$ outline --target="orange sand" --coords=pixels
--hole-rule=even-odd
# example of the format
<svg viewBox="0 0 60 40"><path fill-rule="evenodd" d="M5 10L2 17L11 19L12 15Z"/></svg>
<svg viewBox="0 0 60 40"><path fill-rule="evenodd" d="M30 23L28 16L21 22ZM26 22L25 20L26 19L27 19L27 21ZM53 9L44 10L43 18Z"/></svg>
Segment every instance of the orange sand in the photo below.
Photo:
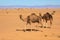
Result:
<svg viewBox="0 0 60 40"><path fill-rule="evenodd" d="M0 9L0 40L60 40L60 38L57 37L60 36L60 8L22 8L18 9L14 8L16 9ZM39 32L28 32L16 31L16 29L25 28L26 24L26 23L21 20L20 21L19 15L22 14L24 18L25 18L32 13L36 13L38 16L40 12L42 15L47 12L53 13L52 12L52 11L56 11L56 12L53 17L54 18L52 28L51 29L45 28L46 29L42 28L38 28L44 31L43 32L37 31ZM47 35L47 37L44 36ZM7 14L7 12L8 12L8 13Z"/></svg>

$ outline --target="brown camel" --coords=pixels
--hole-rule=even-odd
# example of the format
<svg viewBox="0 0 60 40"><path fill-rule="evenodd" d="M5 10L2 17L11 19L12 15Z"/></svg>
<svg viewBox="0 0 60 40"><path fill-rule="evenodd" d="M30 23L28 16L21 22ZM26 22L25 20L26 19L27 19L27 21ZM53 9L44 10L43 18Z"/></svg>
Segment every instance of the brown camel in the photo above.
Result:
<svg viewBox="0 0 60 40"><path fill-rule="evenodd" d="M43 22L45 21L47 24L47 21L50 21L50 27L52 24L53 18L52 14L53 16L55 12L54 10L53 13L49 14L51 13L48 12L42 16Z"/></svg>
<svg viewBox="0 0 60 40"><path fill-rule="evenodd" d="M23 19L21 14L20 17L21 20L26 22L27 24L25 25L30 24L31 26L31 23L37 23L42 25L40 26L43 26L41 20L42 22L42 17L40 13L39 12L39 16L38 16L34 13L30 14L32 15L27 16L27 18Z"/></svg>

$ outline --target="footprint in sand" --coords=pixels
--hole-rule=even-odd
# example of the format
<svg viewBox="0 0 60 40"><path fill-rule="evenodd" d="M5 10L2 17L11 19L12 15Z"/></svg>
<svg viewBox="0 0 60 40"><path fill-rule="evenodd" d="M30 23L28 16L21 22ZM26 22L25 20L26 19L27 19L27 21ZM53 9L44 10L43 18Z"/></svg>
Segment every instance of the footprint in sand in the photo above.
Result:
<svg viewBox="0 0 60 40"><path fill-rule="evenodd" d="M59 36L56 37L60 38L60 34Z"/></svg>
<svg viewBox="0 0 60 40"><path fill-rule="evenodd" d="M44 35L46 37L49 35Z"/></svg>

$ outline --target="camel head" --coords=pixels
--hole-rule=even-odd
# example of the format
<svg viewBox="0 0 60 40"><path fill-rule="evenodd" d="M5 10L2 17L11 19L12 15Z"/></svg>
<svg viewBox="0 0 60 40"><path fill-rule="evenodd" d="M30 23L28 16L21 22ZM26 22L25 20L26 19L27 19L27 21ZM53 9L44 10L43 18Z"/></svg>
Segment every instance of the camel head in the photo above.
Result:
<svg viewBox="0 0 60 40"><path fill-rule="evenodd" d="M19 15L20 19L22 18L22 15Z"/></svg>
<svg viewBox="0 0 60 40"><path fill-rule="evenodd" d="M37 15L34 13L30 14L33 15Z"/></svg>
<svg viewBox="0 0 60 40"><path fill-rule="evenodd" d="M39 16L41 16L41 13L39 13Z"/></svg>
<svg viewBox="0 0 60 40"><path fill-rule="evenodd" d="M54 11L50 14L54 15L55 13L55 11Z"/></svg>
<svg viewBox="0 0 60 40"><path fill-rule="evenodd" d="M24 21L21 14L20 16L19 14L20 19Z"/></svg>

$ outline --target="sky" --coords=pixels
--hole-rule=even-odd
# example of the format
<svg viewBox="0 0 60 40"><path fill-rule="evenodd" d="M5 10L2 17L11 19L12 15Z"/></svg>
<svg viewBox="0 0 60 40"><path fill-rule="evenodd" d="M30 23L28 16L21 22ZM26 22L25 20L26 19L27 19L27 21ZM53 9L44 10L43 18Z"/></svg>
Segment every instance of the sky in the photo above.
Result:
<svg viewBox="0 0 60 40"><path fill-rule="evenodd" d="M60 0L0 0L0 6L8 6L17 5L30 6L35 6L48 5L60 5Z"/></svg>

